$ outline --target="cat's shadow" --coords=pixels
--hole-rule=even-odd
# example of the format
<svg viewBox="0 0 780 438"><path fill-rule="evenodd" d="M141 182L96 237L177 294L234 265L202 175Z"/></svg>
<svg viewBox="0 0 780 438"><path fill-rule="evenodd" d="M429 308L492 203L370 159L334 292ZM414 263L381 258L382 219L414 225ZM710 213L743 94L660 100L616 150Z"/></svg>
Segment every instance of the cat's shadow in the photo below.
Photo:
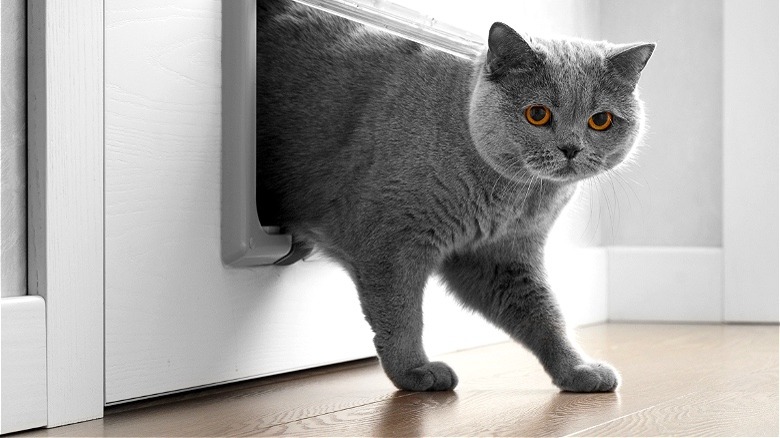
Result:
<svg viewBox="0 0 780 438"><path fill-rule="evenodd" d="M458 402L458 394L454 391L420 392L396 391L391 398L384 403L379 413L379 420L372 432L372 436L401 436L405 437L420 436L431 436L430 431L426 431L426 425L429 421L431 416L436 416L441 409L448 410L456 407Z"/></svg>
<svg viewBox="0 0 780 438"><path fill-rule="evenodd" d="M372 431L371 436L403 436L472 435L480 431L489 433L543 436L559 436L587 428L594 417L613 415L620 410L620 397L618 393L577 394L564 392L553 393L539 405L524 399L520 393L515 400L519 405L514 409L512 399L505 399L506 393L498 394L495 400L488 394L461 394L464 398L460 400L456 391L434 392L419 392L397 391L383 404L378 413L378 418ZM504 418L496 424L490 424L490 411L501 416L501 412L511 413L509 418ZM486 411L484 406L468 406L475 402L494 405ZM496 401L504 406L496 406Z"/></svg>

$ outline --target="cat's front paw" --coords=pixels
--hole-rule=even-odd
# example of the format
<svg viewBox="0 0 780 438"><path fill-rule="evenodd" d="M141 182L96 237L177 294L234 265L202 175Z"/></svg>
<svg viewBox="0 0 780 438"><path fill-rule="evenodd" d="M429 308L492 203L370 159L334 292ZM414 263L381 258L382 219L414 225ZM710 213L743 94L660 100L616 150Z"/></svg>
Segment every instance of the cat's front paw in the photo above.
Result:
<svg viewBox="0 0 780 438"><path fill-rule="evenodd" d="M585 393L596 392L612 392L618 387L620 380L619 375L615 369L608 364L600 363L585 363L572 368L560 378L554 379L554 384L564 391Z"/></svg>
<svg viewBox="0 0 780 438"><path fill-rule="evenodd" d="M411 391L441 391L454 389L458 383L458 379L456 373L446 364L442 362L429 362L429 363L407 371L400 376L396 376L392 379L394 383L398 388Z"/></svg>

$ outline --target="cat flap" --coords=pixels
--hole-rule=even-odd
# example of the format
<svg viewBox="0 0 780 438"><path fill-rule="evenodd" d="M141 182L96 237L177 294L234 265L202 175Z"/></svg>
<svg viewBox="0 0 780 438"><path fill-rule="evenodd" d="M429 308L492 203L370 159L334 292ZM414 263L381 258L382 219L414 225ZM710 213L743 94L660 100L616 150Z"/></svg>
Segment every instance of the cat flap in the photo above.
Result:
<svg viewBox="0 0 780 438"><path fill-rule="evenodd" d="M641 72L647 63L655 48L655 43L636 43L632 44L619 46L607 57L607 64L610 69L614 71L619 78L624 79L631 87L635 86L639 79Z"/></svg>
<svg viewBox="0 0 780 438"><path fill-rule="evenodd" d="M504 23L496 22L490 27L488 42L488 50L486 62L488 72L493 75L501 75L506 72L509 68L524 64L530 64L538 61L537 55L527 42L513 29Z"/></svg>

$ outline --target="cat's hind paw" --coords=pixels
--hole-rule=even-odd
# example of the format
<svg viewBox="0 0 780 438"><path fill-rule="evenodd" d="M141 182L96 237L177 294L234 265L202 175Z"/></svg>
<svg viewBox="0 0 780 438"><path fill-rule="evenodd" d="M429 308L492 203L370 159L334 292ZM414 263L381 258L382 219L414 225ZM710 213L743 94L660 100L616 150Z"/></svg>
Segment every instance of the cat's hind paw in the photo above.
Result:
<svg viewBox="0 0 780 438"><path fill-rule="evenodd" d="M458 383L458 379L456 373L446 364L442 362L430 362L419 367L409 370L397 378L393 379L395 385L402 389L412 391L442 391L454 389Z"/></svg>
<svg viewBox="0 0 780 438"><path fill-rule="evenodd" d="M553 381L562 391L586 393L599 392L612 392L617 388L620 382L620 377L616 370L607 364L601 363L585 363L574 367L563 377Z"/></svg>

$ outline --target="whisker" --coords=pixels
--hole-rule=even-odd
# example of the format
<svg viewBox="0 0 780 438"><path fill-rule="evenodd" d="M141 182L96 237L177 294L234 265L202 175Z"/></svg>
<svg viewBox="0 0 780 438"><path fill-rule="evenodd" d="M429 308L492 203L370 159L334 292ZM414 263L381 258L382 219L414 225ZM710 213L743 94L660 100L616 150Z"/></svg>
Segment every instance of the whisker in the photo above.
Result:
<svg viewBox="0 0 780 438"><path fill-rule="evenodd" d="M528 179L527 188L524 190L525 192L523 199L520 205L521 211L525 209L525 203L529 194L530 194L531 190L534 180L534 175L531 175L531 178ZM525 188L525 183L524 186Z"/></svg>
<svg viewBox="0 0 780 438"><path fill-rule="evenodd" d="M619 230L620 226L620 221L621 219L619 207L620 204L616 189L615 188L615 183L613 178L607 178L610 184L612 190L613 198L613 208L615 215L614 220Z"/></svg>
<svg viewBox="0 0 780 438"><path fill-rule="evenodd" d="M585 239L586 234L590 228L591 223L593 215L593 199L592 195L593 189L593 181L592 177L587 179L588 187L587 195L589 205L588 220L585 227L582 232L580 236L581 241L584 237ZM594 228L594 232L593 233L588 240L588 244L592 244L598 227L598 223ZM585 193L584 189L582 192Z"/></svg>
<svg viewBox="0 0 780 438"><path fill-rule="evenodd" d="M638 214L642 223L642 229L648 229L646 222L647 218L644 213L646 206L644 205L642 200L632 186L629 180L633 182L638 185L633 179L628 178L624 175L619 172L616 174L620 180L624 182L626 187L630 190L634 197L637 201L638 205ZM650 192L646 191L649 196Z"/></svg>
<svg viewBox="0 0 780 438"><path fill-rule="evenodd" d="M614 221L614 217L610 203L608 197L603 189L602 183L603 179L603 175L598 175L597 178L599 185L600 192L604 200L607 210L609 217L610 222L611 240L613 241L615 240Z"/></svg>
<svg viewBox="0 0 780 438"><path fill-rule="evenodd" d="M541 210L541 202L543 197L544 189L544 181L541 177L539 178L538 178L540 182L539 193L538 199L537 210Z"/></svg>
<svg viewBox="0 0 780 438"><path fill-rule="evenodd" d="M616 181L623 191L624 194L629 206L629 210L632 214L637 213L634 209L631 197L631 194L633 194L635 199L639 200L639 199L636 193L625 181L619 173L615 171L614 176Z"/></svg>

